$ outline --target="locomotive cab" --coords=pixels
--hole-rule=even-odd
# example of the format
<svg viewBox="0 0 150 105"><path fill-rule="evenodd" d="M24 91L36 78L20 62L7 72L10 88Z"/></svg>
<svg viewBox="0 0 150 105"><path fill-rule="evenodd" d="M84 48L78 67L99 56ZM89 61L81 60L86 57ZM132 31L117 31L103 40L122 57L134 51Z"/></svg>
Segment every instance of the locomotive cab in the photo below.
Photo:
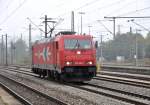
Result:
<svg viewBox="0 0 150 105"><path fill-rule="evenodd" d="M68 81L87 81L92 79L92 77L96 76L96 60L95 55L96 57L96 52L94 46L93 47L92 37L88 35L87 36L81 35L66 35L62 36L62 43L59 43L63 45L62 51L61 55L62 67L61 69L63 78L64 79Z"/></svg>

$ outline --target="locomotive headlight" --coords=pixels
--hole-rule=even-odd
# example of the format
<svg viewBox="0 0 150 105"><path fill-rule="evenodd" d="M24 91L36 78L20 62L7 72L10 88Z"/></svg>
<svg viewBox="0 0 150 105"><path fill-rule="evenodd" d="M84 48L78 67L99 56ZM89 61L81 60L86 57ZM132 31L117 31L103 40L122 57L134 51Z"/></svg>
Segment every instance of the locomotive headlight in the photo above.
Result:
<svg viewBox="0 0 150 105"><path fill-rule="evenodd" d="M92 65L93 64L92 61L90 61L86 63Z"/></svg>
<svg viewBox="0 0 150 105"><path fill-rule="evenodd" d="M72 62L66 62L66 65L68 65L72 64Z"/></svg>
<svg viewBox="0 0 150 105"><path fill-rule="evenodd" d="M69 63L71 62L66 62L67 65L71 64Z"/></svg>
<svg viewBox="0 0 150 105"><path fill-rule="evenodd" d="M77 54L81 54L81 51L77 51Z"/></svg>

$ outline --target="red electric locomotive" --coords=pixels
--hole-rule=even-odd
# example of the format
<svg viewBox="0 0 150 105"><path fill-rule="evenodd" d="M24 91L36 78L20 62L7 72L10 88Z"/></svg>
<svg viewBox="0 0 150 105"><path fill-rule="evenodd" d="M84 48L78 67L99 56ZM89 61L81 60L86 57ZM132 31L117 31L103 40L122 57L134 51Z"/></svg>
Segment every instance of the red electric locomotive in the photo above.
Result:
<svg viewBox="0 0 150 105"><path fill-rule="evenodd" d="M94 46L93 43L92 37L89 35L75 35L75 33L73 32L60 32L53 38L46 38L42 40L35 42L32 47L32 71L35 73L40 75L41 76L46 77L44 76L51 77L56 79L60 79L66 81L88 81L92 79L96 74L96 51Z"/></svg>

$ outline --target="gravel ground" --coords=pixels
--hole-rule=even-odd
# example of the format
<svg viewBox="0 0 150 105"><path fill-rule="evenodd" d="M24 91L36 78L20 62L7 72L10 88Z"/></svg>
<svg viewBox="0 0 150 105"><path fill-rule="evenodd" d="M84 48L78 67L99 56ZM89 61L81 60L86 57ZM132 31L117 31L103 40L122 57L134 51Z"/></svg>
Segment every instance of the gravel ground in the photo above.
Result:
<svg viewBox="0 0 150 105"><path fill-rule="evenodd" d="M0 86L0 105L24 105L20 102L10 94L6 91Z"/></svg>
<svg viewBox="0 0 150 105"><path fill-rule="evenodd" d="M44 98L40 95L34 92L23 86L19 84L17 84L7 79L5 79L2 77L0 77L0 81L6 85L13 90L19 94L34 105L51 105L49 104L54 105L59 105L57 104L56 103L49 100L45 98ZM8 82L5 82L6 81Z"/></svg>
<svg viewBox="0 0 150 105"><path fill-rule="evenodd" d="M116 92L111 91L99 88L87 85L85 85L81 87L87 88L92 90L96 90L98 92L102 92L111 94L116 96L120 96L125 98L128 99L138 100L139 102L143 102L148 104L149 105L150 105L150 100L149 102L146 98L145 100L141 98L128 95L124 94L123 94Z"/></svg>
<svg viewBox="0 0 150 105"><path fill-rule="evenodd" d="M150 89L146 88L139 87L123 84L117 83L106 81L101 80L97 80L93 79L93 80L89 82L93 84L94 82L94 84L106 87L109 87L114 89L121 90L128 92L134 93L146 96L149 96L150 98Z"/></svg>
<svg viewBox="0 0 150 105"><path fill-rule="evenodd" d="M5 105L5 103L1 97L0 95L0 105Z"/></svg>
<svg viewBox="0 0 150 105"><path fill-rule="evenodd" d="M10 77L12 77L22 82L32 86L33 87L34 87L38 90L42 91L48 94L56 97L64 101L69 103L71 105L131 105L131 104L111 98L99 95L85 91L76 88L70 87L65 85L50 81L46 80L39 79L35 77L27 76L22 74L14 73L8 74L11 72L7 73L5 73L6 76L6 74ZM19 78L22 77L24 78ZM12 75L13 74L15 75Z"/></svg>

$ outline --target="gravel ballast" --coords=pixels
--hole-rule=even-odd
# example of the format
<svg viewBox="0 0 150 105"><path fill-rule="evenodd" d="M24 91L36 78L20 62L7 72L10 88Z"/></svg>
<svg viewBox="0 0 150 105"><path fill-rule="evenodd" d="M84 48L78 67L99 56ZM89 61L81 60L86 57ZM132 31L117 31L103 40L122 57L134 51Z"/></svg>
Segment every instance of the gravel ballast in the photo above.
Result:
<svg viewBox="0 0 150 105"><path fill-rule="evenodd" d="M38 90L53 96L57 98L62 100L63 101L67 102L71 105L131 105L131 104L121 101L111 98L105 96L99 95L85 91L75 88L61 84L60 84L56 82L45 80L34 77L29 76L17 73L17 75L16 77L16 73L12 72L5 71L4 74L12 78L16 79L16 80L31 86L37 89ZM1 72L2 74L2 71Z"/></svg>

